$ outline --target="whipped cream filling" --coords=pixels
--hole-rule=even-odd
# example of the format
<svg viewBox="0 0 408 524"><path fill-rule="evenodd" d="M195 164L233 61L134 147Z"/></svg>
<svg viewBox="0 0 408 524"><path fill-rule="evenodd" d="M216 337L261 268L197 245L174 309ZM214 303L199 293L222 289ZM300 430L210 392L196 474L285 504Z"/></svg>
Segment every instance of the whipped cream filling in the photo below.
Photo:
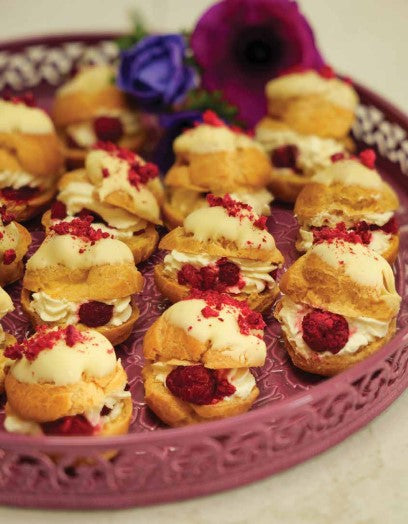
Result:
<svg viewBox="0 0 408 524"><path fill-rule="evenodd" d="M5 170L0 172L0 188L11 187L15 189L19 189L25 186L28 186L33 188L38 187L42 184L42 185L46 185L43 180L29 173L16 171L11 171Z"/></svg>
<svg viewBox="0 0 408 524"><path fill-rule="evenodd" d="M245 287L231 286L225 290L230 293L237 294L244 292L248 294L255 293L260 293L267 288L271 288L276 283L270 273L279 267L272 263L253 261L253 260L228 257L228 260L232 262L240 268L240 276L245 283ZM177 274L185 264L190 264L196 268L206 267L215 264L220 257L214 257L204 254L199 254L183 253L173 249L164 259L164 273L177 279Z"/></svg>
<svg viewBox="0 0 408 524"><path fill-rule="evenodd" d="M266 354L266 345L262 338L263 330L253 330L247 335L242 334L238 325L239 309L226 304L219 312L219 316L206 318L200 312L207 307L207 303L201 299L182 300L174 304L163 313L163 318L172 325L179 327L192 337L220 352L235 359L241 363L243 367L263 365Z"/></svg>
<svg viewBox="0 0 408 524"><path fill-rule="evenodd" d="M85 182L73 181L66 185L59 194L58 199L66 205L68 215L72 216L78 213L85 208L90 210L102 217L104 221L112 227L118 230L128 230L133 232L142 230L146 228L147 222L138 216L130 213L127 211L104 202L99 201L95 188L91 183Z"/></svg>
<svg viewBox="0 0 408 524"><path fill-rule="evenodd" d="M384 322L368 317L352 318L348 317L344 317L349 325L350 336L346 344L336 355L352 354L369 344L375 340L385 337L389 329L390 322ZM303 317L313 309L305 304L297 304L285 295L282 300L283 306L278 315L278 319L285 334L290 343L307 358L308 352L312 351L303 339L302 334L302 325ZM328 351L316 352L322 357L334 355Z"/></svg>
<svg viewBox="0 0 408 524"><path fill-rule="evenodd" d="M51 134L55 132L53 122L46 113L41 109L33 107L29 107L22 103L15 103L8 101L0 100L0 113L1 117L0 122L0 133L21 133L38 135Z"/></svg>
<svg viewBox="0 0 408 524"><path fill-rule="evenodd" d="M348 228L353 226L360 221L364 221L368 224L372 224L380 226L380 227L384 225L393 217L394 213L392 210L388 212L380 213L365 213L349 215L348 216L340 215L328 212L322 212L317 214L304 225L308 227L312 226L317 227L323 227L321 226L335 227L340 222L344 222Z"/></svg>
<svg viewBox="0 0 408 524"><path fill-rule="evenodd" d="M192 234L195 240L203 242L216 241L222 239L233 242L240 248L273 249L275 246L274 239L267 230L257 228L253 223L249 217L250 213L243 209L240 217L236 216L229 216L225 208L216 206L217 207L204 208L196 210L186 217L183 224L186 232Z"/></svg>
<svg viewBox="0 0 408 524"><path fill-rule="evenodd" d="M232 368L228 370L226 377L229 383L233 385L236 389L232 395L224 397L221 401L230 401L236 399L247 399L250 395L256 385L255 379L251 372L248 368ZM166 379L170 372L176 367L163 362L157 362L152 364L155 380L166 385Z"/></svg>
<svg viewBox="0 0 408 524"><path fill-rule="evenodd" d="M36 314L45 322L57 322L60 324L76 324L79 322L78 311L82 303L71 302L63 298L54 298L42 291L32 294L32 299L29 305ZM106 326L119 326L126 322L130 317L132 313L131 301L131 297L125 297L102 302L113 306L112 318Z"/></svg>
<svg viewBox="0 0 408 524"><path fill-rule="evenodd" d="M73 139L78 146L82 148L91 148L99 139L95 131L93 121L87 121L69 125L66 127L65 131L68 136ZM100 110L95 114L95 118L105 116L118 118L122 124L124 135L132 135L137 133L140 128L140 120L137 114L130 111L118 110L108 110Z"/></svg>
<svg viewBox="0 0 408 524"><path fill-rule="evenodd" d="M332 164L331 156L337 153L346 151L342 143L330 138L323 138L313 135L301 135L293 131L287 130L274 130L265 126L258 126L256 130L256 138L264 147L266 151L270 152L279 147L287 145L294 145L298 147L299 151L299 155L296 162L298 168L302 170L306 175L311 175L321 169L328 167Z"/></svg>

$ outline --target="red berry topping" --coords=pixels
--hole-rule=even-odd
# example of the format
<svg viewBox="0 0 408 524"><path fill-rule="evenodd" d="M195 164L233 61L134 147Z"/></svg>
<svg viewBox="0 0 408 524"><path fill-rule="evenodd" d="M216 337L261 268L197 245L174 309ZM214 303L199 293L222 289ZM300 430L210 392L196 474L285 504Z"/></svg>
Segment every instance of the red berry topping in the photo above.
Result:
<svg viewBox="0 0 408 524"><path fill-rule="evenodd" d="M328 65L325 65L320 68L319 73L320 76L327 79L331 79L336 77L335 73L332 67Z"/></svg>
<svg viewBox="0 0 408 524"><path fill-rule="evenodd" d="M266 223L268 217L260 217L254 213L252 207L248 204L235 200L228 194L227 194L222 197L218 197L212 194L208 194L206 198L209 205L209 207L223 207L227 212L228 216L239 218L241 220L245 218L249 219L257 228L263 230L267 228Z"/></svg>
<svg viewBox="0 0 408 524"><path fill-rule="evenodd" d="M10 224L15 218L14 214L10 213L7 211L7 207L4 205L0 207L0 214L3 225L6 226Z"/></svg>
<svg viewBox="0 0 408 524"><path fill-rule="evenodd" d="M64 339L68 346L72 347L75 343L84 341L86 337L73 326L62 327L57 329L52 330L43 324L37 328L36 332L32 337L14 345L7 347L3 354L7 357L14 360L22 358L24 356L31 361L35 359L40 352L46 349L52 349L57 341Z"/></svg>
<svg viewBox="0 0 408 524"><path fill-rule="evenodd" d="M216 127L225 127L226 125L224 121L220 119L216 113L214 111L210 110L205 110L202 116L204 124L210 125Z"/></svg>
<svg viewBox="0 0 408 524"><path fill-rule="evenodd" d="M315 351L328 351L334 354L338 353L346 344L349 338L349 327L345 318L340 315L318 309L314 309L303 317L302 323L303 339L310 348Z"/></svg>
<svg viewBox="0 0 408 524"><path fill-rule="evenodd" d="M5 251L3 255L3 264L6 265L10 265L16 258L16 253L14 249L9 249Z"/></svg>
<svg viewBox="0 0 408 524"><path fill-rule="evenodd" d="M59 235L70 235L74 237L78 237L93 244L97 241L110 237L109 233L104 232L100 229L95 229L90 226L93 220L93 216L87 216L83 218L76 218L69 222L61 222L50 227L50 230Z"/></svg>
<svg viewBox="0 0 408 524"><path fill-rule="evenodd" d="M278 168L289 168L295 170L297 167L297 159L299 155L299 148L295 145L290 144L288 145L284 145L277 148L272 151L271 158L273 165Z"/></svg>
<svg viewBox="0 0 408 524"><path fill-rule="evenodd" d="M201 310L202 315L206 318L217 317L219 316L219 312L215 310L208 306L207 306Z"/></svg>
<svg viewBox="0 0 408 524"><path fill-rule="evenodd" d="M201 365L194 365L192 366L178 366L170 372L166 379L166 385L172 394L184 401L193 403L198 405L202 405L214 403L220 400L226 396L230 396L235 392L236 388L228 382L223 369L219 371L208 369Z"/></svg>
<svg viewBox="0 0 408 524"><path fill-rule="evenodd" d="M55 219L62 220L67 217L67 210L66 205L62 202L57 200L52 204L51 209L51 219Z"/></svg>
<svg viewBox="0 0 408 524"><path fill-rule="evenodd" d="M122 137L124 133L123 125L120 119L116 117L106 116L100 116L95 119L93 123L94 131L97 136L98 140L105 141L115 142L119 141Z"/></svg>
<svg viewBox="0 0 408 524"><path fill-rule="evenodd" d="M29 107L35 107L36 103L32 92L27 92L18 96L15 96L11 94L4 94L2 98L6 101L13 102L11 103L18 104L20 103L24 104Z"/></svg>
<svg viewBox="0 0 408 524"><path fill-rule="evenodd" d="M67 416L54 421L41 424L43 432L47 435L62 436L89 436L94 434L96 429L83 415L76 415L72 416Z"/></svg>
<svg viewBox="0 0 408 524"><path fill-rule="evenodd" d="M365 149L367 150L363 150L359 155L359 158L362 164L368 168L371 169L375 169L376 155L375 151L372 149Z"/></svg>
<svg viewBox="0 0 408 524"><path fill-rule="evenodd" d="M337 152L339 153L332 154L330 158L333 163L337 162L338 161L344 160L346 157L345 153L341 152Z"/></svg>
<svg viewBox="0 0 408 524"><path fill-rule="evenodd" d="M229 261L225 258L221 258L221 259L217 261L218 271L218 277L219 281L229 287L237 285L239 281L240 275L240 268L235 264Z"/></svg>
<svg viewBox="0 0 408 524"><path fill-rule="evenodd" d="M322 227L312 227L311 229L313 233L313 243L316 244L323 242L331 243L336 240L340 239L350 243L369 244L371 241L372 235L368 226L362 221L353 228L347 229L344 222L340 222L333 228L324 226Z"/></svg>
<svg viewBox="0 0 408 524"><path fill-rule="evenodd" d="M385 233L390 234L397 234L398 232L398 223L395 217L392 217L386 224L381 227L381 228Z"/></svg>
<svg viewBox="0 0 408 524"><path fill-rule="evenodd" d="M12 187L6 187L1 189L1 195L7 200L12 200L18 202L24 202L31 199L35 197L39 194L40 190L38 187L23 186L23 187L16 189Z"/></svg>
<svg viewBox="0 0 408 524"><path fill-rule="evenodd" d="M89 327L97 327L105 325L111 320L114 306L102 302L96 301L89 301L81 305L78 312L80 322L85 325Z"/></svg>

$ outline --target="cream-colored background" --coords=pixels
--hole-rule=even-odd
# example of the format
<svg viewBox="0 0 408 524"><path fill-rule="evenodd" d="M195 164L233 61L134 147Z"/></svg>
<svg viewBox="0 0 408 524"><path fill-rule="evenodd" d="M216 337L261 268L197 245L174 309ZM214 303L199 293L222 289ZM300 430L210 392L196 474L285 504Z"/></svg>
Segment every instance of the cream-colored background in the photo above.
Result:
<svg viewBox="0 0 408 524"><path fill-rule="evenodd" d="M110 512L62 512L0 508L0 523L72 523L125 524L129 523L226 524L327 524L407 524L408 517L408 394L404 393L387 411L366 427L339 445L313 459L278 475L242 488L212 496L154 507ZM314 26L322 49L328 61L341 71L365 83L408 112L408 0L301 0L299 4ZM37 34L92 30L126 30L129 11L138 7L144 14L146 22L150 27L172 30L190 27L205 7L211 4L209 0L0 0L0 41Z"/></svg>

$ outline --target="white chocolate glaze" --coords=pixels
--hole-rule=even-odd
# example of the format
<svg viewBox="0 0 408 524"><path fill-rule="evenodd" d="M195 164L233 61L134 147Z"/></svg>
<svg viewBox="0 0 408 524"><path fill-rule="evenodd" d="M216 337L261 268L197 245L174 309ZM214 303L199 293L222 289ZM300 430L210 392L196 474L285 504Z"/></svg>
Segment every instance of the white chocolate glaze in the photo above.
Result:
<svg viewBox="0 0 408 524"><path fill-rule="evenodd" d="M84 341L79 341L71 347L67 345L64 339L58 340L52 349L47 349L40 351L35 359L30 361L24 356L13 365L10 371L17 380L25 384L50 383L60 386L72 384L80 382L84 374L90 377L101 378L113 372L117 364L115 353L112 345L105 337L95 330L86 330L81 332L84 337Z"/></svg>
<svg viewBox="0 0 408 524"><path fill-rule="evenodd" d="M268 82L266 86L266 97L272 99L276 98L287 99L312 95L318 95L336 105L352 111L354 111L358 102L358 98L353 88L346 83L336 78L325 79L315 71L308 71L303 73L294 73L279 77Z"/></svg>
<svg viewBox="0 0 408 524"><path fill-rule="evenodd" d="M311 181L329 186L335 184L341 184L345 186L357 186L369 189L380 191L383 184L381 177L374 169L369 169L357 160L348 159L335 162L327 168L320 171L313 176Z"/></svg>
<svg viewBox="0 0 408 524"><path fill-rule="evenodd" d="M244 293L250 294L253 293L260 293L266 289L272 287L275 282L270 273L278 267L277 264L262 262L246 259L242 259L231 257L227 259L240 267L240 275L246 286L240 288L237 286L231 286L226 289L227 292L235 294ZM177 280L177 274L181 269L184 264L190 264L197 268L206 267L210 265L214 265L220 257L212 257L204 253L200 254L183 253L173 249L164 259L164 271L166 275L170 275Z"/></svg>
<svg viewBox="0 0 408 524"><path fill-rule="evenodd" d="M144 218L156 223L160 223L160 209L157 200L151 191L145 185L140 184L137 188L130 183L128 179L130 166L127 161L117 158L102 150L93 150L86 156L86 168L89 178L96 188L100 201L104 202L107 196L115 192L120 191L124 192L131 198L136 211ZM104 177L103 170L107 170L110 176Z"/></svg>
<svg viewBox="0 0 408 524"><path fill-rule="evenodd" d="M239 314L239 309L225 305L219 312L219 317L205 318L201 313L202 309L206 307L207 303L201 299L182 300L173 305L163 313L163 318L172 325L179 327L191 336L203 343L208 344L214 349L239 361L243 365L240 367L258 366L263 365L266 354L265 342L258 337L262 332L254 330L252 334L246 335L241 334L237 321Z"/></svg>
<svg viewBox="0 0 408 524"><path fill-rule="evenodd" d="M11 249L16 250L20 240L20 233L15 223L11 221L8 225L4 226L0 218L0 232L1 236L0 241L0 253L3 254L7 250Z"/></svg>
<svg viewBox="0 0 408 524"><path fill-rule="evenodd" d="M51 134L55 132L53 123L50 118L42 109L31 107L29 107L22 103L16 103L0 100L0 133L20 133L38 135Z"/></svg>
<svg viewBox="0 0 408 524"><path fill-rule="evenodd" d="M242 191L229 194L233 199L247 204L251 206L256 214L261 215L269 216L271 214L270 205L274 198L272 194L271 194L267 189L263 188L253 192ZM216 196L224 196L224 194L220 194L216 193Z"/></svg>
<svg viewBox="0 0 408 524"><path fill-rule="evenodd" d="M184 228L187 233L191 233L196 240L203 242L216 241L222 239L235 243L238 248L274 249L275 245L274 239L268 231L257 228L247 216L248 212L245 210L242 211L243 217L229 216L225 208L216 206L217 207L204 208L196 210L186 217L184 221Z"/></svg>
<svg viewBox="0 0 408 524"><path fill-rule="evenodd" d="M118 264L133 263L133 256L128 246L119 240L108 238L99 240L92 244L80 238L67 235L51 235L46 238L39 248L28 261L26 267L27 270L34 270L41 269L52 266L61 265L73 269L86 269L96 266L110 264Z"/></svg>
<svg viewBox="0 0 408 524"><path fill-rule="evenodd" d="M182 134L174 140L173 148L176 155L189 152L199 154L203 154L223 152L232 152L241 149L246 149L251 148L262 149L260 145L248 136L241 133L237 133L231 130L227 127L217 127L205 124L201 124L194 128L190 129Z"/></svg>
<svg viewBox="0 0 408 524"><path fill-rule="evenodd" d="M7 432L34 436L43 434L41 427L41 425L35 422L29 421L21 418L16 415L6 415L4 422L4 427Z"/></svg>
<svg viewBox="0 0 408 524"><path fill-rule="evenodd" d="M354 318L344 317L349 325L350 336L346 344L336 355L350 354L354 353L359 349L369 344L375 340L385 337L389 329L390 322L384 322L367 317ZM309 348L303 339L302 332L302 321L304 316L311 311L310 307L304 304L295 304L289 297L285 296L282 300L283 306L278 315L279 320L283 331L291 344L295 346L297 350L306 355ZM319 355L325 357L333 354L328 351L324 352L318 352Z"/></svg>
<svg viewBox="0 0 408 524"><path fill-rule="evenodd" d="M62 86L57 91L57 96L66 95L81 92L93 92L102 90L107 87L114 84L115 69L111 66L107 65L97 65L84 68L80 71L69 81Z"/></svg>
<svg viewBox="0 0 408 524"><path fill-rule="evenodd" d="M10 297L3 288L0 287L0 318L2 318L8 313L14 310L14 306L12 301Z"/></svg>

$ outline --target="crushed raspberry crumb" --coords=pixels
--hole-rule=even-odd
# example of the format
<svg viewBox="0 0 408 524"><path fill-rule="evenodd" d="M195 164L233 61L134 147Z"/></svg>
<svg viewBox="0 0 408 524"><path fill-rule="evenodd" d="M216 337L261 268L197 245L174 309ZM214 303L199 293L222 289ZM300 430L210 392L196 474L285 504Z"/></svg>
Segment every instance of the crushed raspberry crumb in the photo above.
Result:
<svg viewBox="0 0 408 524"><path fill-rule="evenodd" d="M362 225L353 229L347 229L347 228L344 222L339 222L334 229L326 226L320 227L312 227L311 229L313 233L313 243L316 244L324 242L332 243L334 241L340 239L350 243L369 244L371 241L372 235L369 229L365 229Z"/></svg>
<svg viewBox="0 0 408 524"><path fill-rule="evenodd" d="M100 229L95 229L90 226L93 221L93 216L87 216L83 218L75 218L70 222L61 222L50 227L50 230L54 232L58 235L69 235L80 238L85 241L89 242L93 245L97 241L108 238L110 236L108 232L104 232Z"/></svg>
<svg viewBox="0 0 408 524"><path fill-rule="evenodd" d="M103 178L108 178L110 176L110 172L109 171L105 166L103 169L102 167L102 172Z"/></svg>
<svg viewBox="0 0 408 524"><path fill-rule="evenodd" d="M302 323L303 339L310 348L315 351L328 351L334 354L338 353L346 344L349 338L349 327L345 318L341 315L318 309L314 309L303 317Z"/></svg>
<svg viewBox="0 0 408 524"><path fill-rule="evenodd" d="M336 77L335 73L332 67L328 65L325 65L320 68L319 73L320 76L327 79L331 79Z"/></svg>
<svg viewBox="0 0 408 524"><path fill-rule="evenodd" d="M31 187L26 185L20 188L16 189L12 187L6 187L1 189L1 195L7 200L12 200L18 202L24 202L33 198L39 194L40 190L38 187Z"/></svg>
<svg viewBox="0 0 408 524"><path fill-rule="evenodd" d="M359 158L362 164L368 168L371 169L375 169L376 155L375 151L372 149L366 149L359 153Z"/></svg>
<svg viewBox="0 0 408 524"><path fill-rule="evenodd" d="M267 217L260 217L254 213L252 207L248 204L235 200L228 194L227 194L222 197L218 197L210 193L206 197L209 207L223 207L227 212L229 216L238 218L241 220L245 218L249 219L257 228L262 230L266 229L266 225Z"/></svg>
<svg viewBox="0 0 408 524"><path fill-rule="evenodd" d="M208 306L207 306L201 310L201 314L206 318L217 317L219 316L219 312L215 310Z"/></svg>
<svg viewBox="0 0 408 524"><path fill-rule="evenodd" d="M8 347L4 352L4 355L8 358L15 360L19 359L25 356L27 360L31 361L35 359L40 352L46 349L50 350L54 347L55 343L64 338L68 346L72 347L75 343L84 341L86 337L73 326L61 327L57 329L51 329L44 325L37 327L35 335L21 342Z"/></svg>
<svg viewBox="0 0 408 524"><path fill-rule="evenodd" d="M300 152L297 146L292 144L288 144L276 148L272 151L271 155L271 159L274 166L278 168L289 168L295 170L297 169L297 160L299 156Z"/></svg>
<svg viewBox="0 0 408 524"><path fill-rule="evenodd" d="M6 265L10 265L16 258L16 253L14 249L9 249L5 251L3 255L3 264Z"/></svg>
<svg viewBox="0 0 408 524"><path fill-rule="evenodd" d="M51 209L51 219L55 219L62 220L67 217L67 210L66 205L62 202L57 200L52 204Z"/></svg>
<svg viewBox="0 0 408 524"><path fill-rule="evenodd" d="M73 416L69 416L63 417L54 421L41 424L44 434L58 436L89 436L94 434L97 428L91 425L89 421L82 415L75 415Z"/></svg>
<svg viewBox="0 0 408 524"><path fill-rule="evenodd" d="M79 319L81 323L89 327L99 327L108 324L112 317L113 313L114 306L98 301L91 301L81 304L78 313Z"/></svg>
<svg viewBox="0 0 408 524"><path fill-rule="evenodd" d="M11 103L17 104L21 103L29 107L36 107L36 104L34 96L32 92L27 92L18 96L17 96L10 94L4 94L2 98L6 101L13 102Z"/></svg>
<svg viewBox="0 0 408 524"><path fill-rule="evenodd" d="M15 215L7 211L7 207L4 205L0 207L0 214L3 225L6 226L10 224L14 219L15 221Z"/></svg>
<svg viewBox="0 0 408 524"><path fill-rule="evenodd" d="M120 140L123 136L124 132L123 125L120 119L116 117L106 116L100 116L95 119L93 123L94 130L98 140L105 141L116 142Z"/></svg>
<svg viewBox="0 0 408 524"><path fill-rule="evenodd" d="M347 157L346 156L344 152L340 152L333 154L330 158L333 163L343 160Z"/></svg>
<svg viewBox="0 0 408 524"><path fill-rule="evenodd" d="M226 125L224 121L220 119L216 113L214 111L210 110L206 110L202 115L203 121L205 124L210 125L216 127L225 127Z"/></svg>
<svg viewBox="0 0 408 524"><path fill-rule="evenodd" d="M226 372L223 370L216 370L208 369L201 365L195 365L191 366L179 366L173 369L166 378L166 385L172 394L184 401L193 403L198 405L213 404L223 399L224 397L232 395L236 390L235 386L229 383L226 377Z"/></svg>

